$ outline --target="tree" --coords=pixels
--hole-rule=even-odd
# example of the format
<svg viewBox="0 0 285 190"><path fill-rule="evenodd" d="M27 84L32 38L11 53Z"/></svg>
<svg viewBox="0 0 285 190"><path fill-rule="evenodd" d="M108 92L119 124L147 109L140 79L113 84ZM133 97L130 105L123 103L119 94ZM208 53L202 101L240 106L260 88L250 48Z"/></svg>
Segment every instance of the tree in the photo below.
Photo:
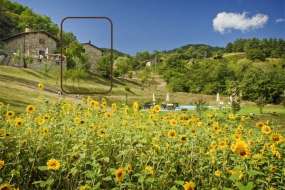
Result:
<svg viewBox="0 0 285 190"><path fill-rule="evenodd" d="M128 73L128 72L131 68L131 58L127 57L118 57L115 61L115 69L116 67L115 72L119 75L117 76L121 76L127 73Z"/></svg>
<svg viewBox="0 0 285 190"><path fill-rule="evenodd" d="M111 73L111 63L110 56L106 55L105 55L103 56L102 56L99 60L96 65L96 70L98 71L100 75L106 78L109 78Z"/></svg>

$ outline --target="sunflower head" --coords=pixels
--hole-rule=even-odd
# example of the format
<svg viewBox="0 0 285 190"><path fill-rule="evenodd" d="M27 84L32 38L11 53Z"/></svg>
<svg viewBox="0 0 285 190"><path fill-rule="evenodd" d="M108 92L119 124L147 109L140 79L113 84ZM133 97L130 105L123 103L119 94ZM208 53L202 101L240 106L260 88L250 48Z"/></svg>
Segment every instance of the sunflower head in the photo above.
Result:
<svg viewBox="0 0 285 190"><path fill-rule="evenodd" d="M42 83L38 83L38 88L41 90L45 89L44 88L44 84Z"/></svg>
<svg viewBox="0 0 285 190"><path fill-rule="evenodd" d="M151 166L147 165L144 170L146 174L150 175L154 175L154 168Z"/></svg>
<svg viewBox="0 0 285 190"><path fill-rule="evenodd" d="M177 137L176 136L176 131L175 130L172 130L168 131L168 137L173 138Z"/></svg>
<svg viewBox="0 0 285 190"><path fill-rule="evenodd" d="M47 161L47 164L48 170L59 170L59 169L61 165L59 161L55 159L51 159Z"/></svg>
<svg viewBox="0 0 285 190"><path fill-rule="evenodd" d="M186 143L187 142L187 138L184 134L183 137L182 135L180 139L182 143Z"/></svg>
<svg viewBox="0 0 285 190"><path fill-rule="evenodd" d="M160 111L160 106L159 105L155 105L152 110L153 110L154 113L159 113Z"/></svg>
<svg viewBox="0 0 285 190"><path fill-rule="evenodd" d="M139 109L139 103L138 102L134 102L132 106L134 112L137 112Z"/></svg>
<svg viewBox="0 0 285 190"><path fill-rule="evenodd" d="M14 117L15 116L15 112L11 111L7 111L6 114L7 117L10 118Z"/></svg>
<svg viewBox="0 0 285 190"><path fill-rule="evenodd" d="M4 160L0 160L0 171L5 165L5 161Z"/></svg>
<svg viewBox="0 0 285 190"><path fill-rule="evenodd" d="M244 158L249 156L250 155L250 151L248 146L245 142L241 140L237 140L236 143L231 146L232 151L239 155L240 156Z"/></svg>
<svg viewBox="0 0 285 190"><path fill-rule="evenodd" d="M263 125L261 129L262 133L266 135L270 134L272 132L271 128L267 125Z"/></svg>
<svg viewBox="0 0 285 190"><path fill-rule="evenodd" d="M33 113L35 110L36 109L35 106L31 105L28 105L26 108L26 112L29 113Z"/></svg>
<svg viewBox="0 0 285 190"><path fill-rule="evenodd" d="M279 144L279 143L283 142L284 138L283 136L277 133L275 133L271 135L271 140L275 143Z"/></svg>
<svg viewBox="0 0 285 190"><path fill-rule="evenodd" d="M177 124L177 120L175 119L171 119L170 118L169 123L171 126L176 126Z"/></svg>
<svg viewBox="0 0 285 190"><path fill-rule="evenodd" d="M221 177L222 173L220 170L216 170L214 173L215 176L220 177Z"/></svg>
<svg viewBox="0 0 285 190"><path fill-rule="evenodd" d="M115 173L116 179L117 182L121 183L122 182L124 178L125 172L124 168L120 167L121 168L116 169Z"/></svg>
<svg viewBox="0 0 285 190"><path fill-rule="evenodd" d="M4 183L0 185L0 190L14 190L14 187L8 183Z"/></svg>
<svg viewBox="0 0 285 190"><path fill-rule="evenodd" d="M21 118L16 118L15 121L15 126L18 127L22 126L23 124L23 119Z"/></svg>
<svg viewBox="0 0 285 190"><path fill-rule="evenodd" d="M194 190L196 185L195 184L195 183L191 181L189 182L185 182L183 186L184 188L184 190Z"/></svg>
<svg viewBox="0 0 285 190"><path fill-rule="evenodd" d="M256 127L261 129L265 124L264 122L257 122L256 125Z"/></svg>

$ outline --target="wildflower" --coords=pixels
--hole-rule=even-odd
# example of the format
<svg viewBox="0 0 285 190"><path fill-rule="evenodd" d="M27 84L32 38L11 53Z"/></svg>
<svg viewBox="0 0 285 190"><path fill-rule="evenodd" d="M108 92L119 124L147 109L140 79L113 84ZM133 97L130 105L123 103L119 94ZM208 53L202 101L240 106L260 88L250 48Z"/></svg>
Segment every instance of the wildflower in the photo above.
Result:
<svg viewBox="0 0 285 190"><path fill-rule="evenodd" d="M124 178L125 172L124 168L121 167L119 168L115 171L116 181L120 183L121 182L122 182Z"/></svg>
<svg viewBox="0 0 285 190"><path fill-rule="evenodd" d="M126 170L129 174L130 173L133 171L133 168L131 164L128 164Z"/></svg>
<svg viewBox="0 0 285 190"><path fill-rule="evenodd" d="M236 168L232 169L234 170L229 170L229 173L233 176L239 179L239 180L243 178L244 174L243 173L240 169Z"/></svg>
<svg viewBox="0 0 285 190"><path fill-rule="evenodd" d="M14 190L14 187L8 183L4 183L0 185L0 190Z"/></svg>
<svg viewBox="0 0 285 190"><path fill-rule="evenodd" d="M214 122L212 125L214 132L219 133L221 129L220 130L220 126L218 122Z"/></svg>
<svg viewBox="0 0 285 190"><path fill-rule="evenodd" d="M176 131L175 130L172 130L168 131L168 136L172 138L175 138L176 136Z"/></svg>
<svg viewBox="0 0 285 190"><path fill-rule="evenodd" d="M275 134L272 134L271 138L273 142L277 143L277 144L282 142L283 140L283 136L277 133L273 133Z"/></svg>
<svg viewBox="0 0 285 190"><path fill-rule="evenodd" d="M4 103L2 102L0 102L0 108L4 106Z"/></svg>
<svg viewBox="0 0 285 190"><path fill-rule="evenodd" d="M170 121L169 119L169 124L172 126L176 126L177 125L177 121L175 119L171 119Z"/></svg>
<svg viewBox="0 0 285 190"><path fill-rule="evenodd" d="M111 108L113 113L117 111L117 107L116 103L112 103L112 104Z"/></svg>
<svg viewBox="0 0 285 190"><path fill-rule="evenodd" d="M4 167L5 163L5 161L4 160L0 160L0 170Z"/></svg>
<svg viewBox="0 0 285 190"><path fill-rule="evenodd" d="M271 129L268 125L263 125L261 129L262 133L267 135L270 134L272 130Z"/></svg>
<svg viewBox="0 0 285 190"><path fill-rule="evenodd" d="M44 88L44 84L42 83L38 83L38 88L41 90L45 89Z"/></svg>
<svg viewBox="0 0 285 190"><path fill-rule="evenodd" d="M187 138L184 134L183 137L182 135L180 139L182 143L186 143L187 139Z"/></svg>
<svg viewBox="0 0 285 190"><path fill-rule="evenodd" d="M221 177L222 173L220 170L216 170L214 173L215 176L220 177Z"/></svg>
<svg viewBox="0 0 285 190"><path fill-rule="evenodd" d="M221 150L225 150L226 149L228 144L226 140L221 140L219 143L219 147Z"/></svg>
<svg viewBox="0 0 285 190"><path fill-rule="evenodd" d="M77 125L81 124L81 118L79 117L75 117L74 119L74 123Z"/></svg>
<svg viewBox="0 0 285 190"><path fill-rule="evenodd" d="M196 185L195 184L195 183L191 181L189 182L185 182L184 186L183 184L184 190L194 190Z"/></svg>
<svg viewBox="0 0 285 190"><path fill-rule="evenodd" d="M90 107L94 109L99 109L100 105L98 101L92 100L91 100L89 104Z"/></svg>
<svg viewBox="0 0 285 190"><path fill-rule="evenodd" d="M46 120L43 118L43 117L39 116L35 118L36 123L41 126L42 125L44 124Z"/></svg>
<svg viewBox="0 0 285 190"><path fill-rule="evenodd" d="M34 112L36 108L32 105L28 105L26 108L26 112L29 113L33 113Z"/></svg>
<svg viewBox="0 0 285 190"><path fill-rule="evenodd" d="M149 166L147 165L144 170L148 175L154 175L154 168L151 166Z"/></svg>
<svg viewBox="0 0 285 190"><path fill-rule="evenodd" d="M231 113L231 114L228 115L228 119L233 121L236 120L236 116L235 115Z"/></svg>
<svg viewBox="0 0 285 190"><path fill-rule="evenodd" d="M261 129L265 124L262 122L257 122L256 125L256 127Z"/></svg>
<svg viewBox="0 0 285 190"><path fill-rule="evenodd" d="M90 186L86 184L87 185L80 186L79 190L90 190L92 188Z"/></svg>
<svg viewBox="0 0 285 190"><path fill-rule="evenodd" d="M14 117L15 113L16 112L11 111L7 111L6 115L9 119L10 118Z"/></svg>
<svg viewBox="0 0 285 190"><path fill-rule="evenodd" d="M106 131L103 129L102 129L98 132L98 136L103 137L106 135Z"/></svg>
<svg viewBox="0 0 285 190"><path fill-rule="evenodd" d="M160 106L159 105L155 105L153 108L154 113L159 113L160 111Z"/></svg>
<svg viewBox="0 0 285 190"><path fill-rule="evenodd" d="M110 118L112 115L112 113L110 112L105 112L104 116L107 118Z"/></svg>
<svg viewBox="0 0 285 190"><path fill-rule="evenodd" d="M134 112L137 112L139 109L139 103L138 102L134 102L132 106Z"/></svg>
<svg viewBox="0 0 285 190"><path fill-rule="evenodd" d="M237 140L235 144L233 144L231 148L233 152L234 152L242 157L246 157L250 155L250 151L247 144L243 141L241 140Z"/></svg>
<svg viewBox="0 0 285 190"><path fill-rule="evenodd" d="M59 161L55 159L51 159L47 161L47 164L48 170L59 170L59 169L61 165Z"/></svg>
<svg viewBox="0 0 285 190"><path fill-rule="evenodd" d="M80 186L79 190L90 190L92 188L90 186L86 184L87 185Z"/></svg>
<svg viewBox="0 0 285 190"><path fill-rule="evenodd" d="M16 118L15 121L15 126L18 127L22 126L23 122L23 119L21 118Z"/></svg>
<svg viewBox="0 0 285 190"><path fill-rule="evenodd" d="M45 114L43 118L45 119L43 120L49 120L50 118L51 117L47 114Z"/></svg>

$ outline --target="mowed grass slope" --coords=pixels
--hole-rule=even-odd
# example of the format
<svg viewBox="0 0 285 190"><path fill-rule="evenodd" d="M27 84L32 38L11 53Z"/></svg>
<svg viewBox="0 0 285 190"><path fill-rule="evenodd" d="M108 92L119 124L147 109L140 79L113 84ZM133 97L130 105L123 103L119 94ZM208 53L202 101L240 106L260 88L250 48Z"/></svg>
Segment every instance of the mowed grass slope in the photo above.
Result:
<svg viewBox="0 0 285 190"><path fill-rule="evenodd" d="M39 95L44 95L46 98L55 99L59 98L58 93L60 87L59 68L54 68L50 70L47 74L41 69L37 70L26 68L28 69L6 66L1 65L0 68L0 101L11 106L14 110L20 111L28 104L32 104L37 102ZM68 80L64 80L64 84L65 88L75 93L84 91L84 92L96 90L99 91L105 91L109 89L110 81L106 80L101 77L96 76L92 76L75 82ZM112 95L121 99L125 96L125 87L129 88L131 92L128 93L135 95L143 94L140 88L140 84L135 81L130 81L123 79L114 79ZM38 91L38 83L43 83L45 87L44 91ZM65 95L66 98L71 99L76 99L74 95Z"/></svg>

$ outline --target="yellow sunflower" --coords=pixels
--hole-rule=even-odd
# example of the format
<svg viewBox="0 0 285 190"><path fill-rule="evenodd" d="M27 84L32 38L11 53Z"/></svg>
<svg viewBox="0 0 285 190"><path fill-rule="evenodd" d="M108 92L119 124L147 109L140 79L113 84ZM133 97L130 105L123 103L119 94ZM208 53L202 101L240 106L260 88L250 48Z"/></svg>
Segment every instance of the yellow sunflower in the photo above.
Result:
<svg viewBox="0 0 285 190"><path fill-rule="evenodd" d="M99 109L100 105L100 103L98 101L92 100L89 102L89 106L94 109Z"/></svg>
<svg viewBox="0 0 285 190"><path fill-rule="evenodd" d="M120 183L123 181L125 175L125 171L124 168L121 167L119 168L115 171L116 181Z"/></svg>
<svg viewBox="0 0 285 190"><path fill-rule="evenodd" d="M250 155L250 151L248 146L245 142L241 140L237 140L236 143L231 146L232 151L241 156L242 157L248 157Z"/></svg>
<svg viewBox="0 0 285 190"><path fill-rule="evenodd" d="M264 122L257 122L256 125L256 127L261 129L265 124Z"/></svg>
<svg viewBox="0 0 285 190"><path fill-rule="evenodd" d="M44 84L42 83L38 83L38 88L41 90L45 89L44 88Z"/></svg>
<svg viewBox="0 0 285 190"><path fill-rule="evenodd" d="M86 184L87 185L83 185L79 187L79 190L90 190L92 188L90 186Z"/></svg>
<svg viewBox="0 0 285 190"><path fill-rule="evenodd" d="M15 116L15 112L11 111L7 111L6 114L7 117L10 118L14 117Z"/></svg>
<svg viewBox="0 0 285 190"><path fill-rule="evenodd" d="M32 113L36 110L35 106L31 105L28 105L26 108L26 112L28 113Z"/></svg>
<svg viewBox="0 0 285 190"><path fill-rule="evenodd" d="M263 125L261 129L262 133L266 135L270 134L272 130L271 129L268 125Z"/></svg>
<svg viewBox="0 0 285 190"><path fill-rule="evenodd" d="M216 170L214 173L215 176L220 177L221 177L222 173L220 170Z"/></svg>
<svg viewBox="0 0 285 190"><path fill-rule="evenodd" d="M283 142L284 138L283 136L277 133L275 133L271 135L271 137L272 141L278 144L282 142Z"/></svg>
<svg viewBox="0 0 285 190"><path fill-rule="evenodd" d="M22 126L23 122L23 119L21 118L16 118L15 121L15 126L18 127Z"/></svg>
<svg viewBox="0 0 285 190"><path fill-rule="evenodd" d="M4 183L0 185L0 190L14 190L14 187L8 183Z"/></svg>
<svg viewBox="0 0 285 190"><path fill-rule="evenodd" d="M133 168L131 164L128 164L126 168L126 170L129 174L130 173L133 171Z"/></svg>
<svg viewBox="0 0 285 190"><path fill-rule="evenodd" d="M168 137L175 138L176 136L177 135L175 130L171 130L169 131L168 132Z"/></svg>
<svg viewBox="0 0 285 190"><path fill-rule="evenodd" d="M153 110L154 113L159 113L160 111L160 106L159 105L155 105L152 110Z"/></svg>
<svg viewBox="0 0 285 190"><path fill-rule="evenodd" d="M187 142L187 138L184 134L183 137L182 135L180 139L182 143L186 143Z"/></svg>
<svg viewBox="0 0 285 190"><path fill-rule="evenodd" d="M59 161L55 159L51 159L47 161L47 164L48 170L59 170L59 169L61 165Z"/></svg>
<svg viewBox="0 0 285 190"><path fill-rule="evenodd" d="M111 112L105 112L104 116L107 118L111 118L112 114Z"/></svg>
<svg viewBox="0 0 285 190"><path fill-rule="evenodd" d="M134 112L140 111L139 110L139 103L138 102L134 102L132 106Z"/></svg>
<svg viewBox="0 0 285 190"><path fill-rule="evenodd" d="M170 118L169 123L171 126L176 126L177 124L177 120L175 119L171 119Z"/></svg>
<svg viewBox="0 0 285 190"><path fill-rule="evenodd" d="M117 104L116 103L112 103L111 108L111 109L113 113L117 111Z"/></svg>
<svg viewBox="0 0 285 190"><path fill-rule="evenodd" d="M0 171L5 165L5 161L4 160L0 160Z"/></svg>
<svg viewBox="0 0 285 190"><path fill-rule="evenodd" d="M184 188L184 190L194 190L196 185L195 184L195 183L191 181L189 182L185 182L183 186Z"/></svg>
<svg viewBox="0 0 285 190"><path fill-rule="evenodd" d="M147 165L144 170L146 173L146 174L150 175L154 175L154 168L151 166Z"/></svg>

